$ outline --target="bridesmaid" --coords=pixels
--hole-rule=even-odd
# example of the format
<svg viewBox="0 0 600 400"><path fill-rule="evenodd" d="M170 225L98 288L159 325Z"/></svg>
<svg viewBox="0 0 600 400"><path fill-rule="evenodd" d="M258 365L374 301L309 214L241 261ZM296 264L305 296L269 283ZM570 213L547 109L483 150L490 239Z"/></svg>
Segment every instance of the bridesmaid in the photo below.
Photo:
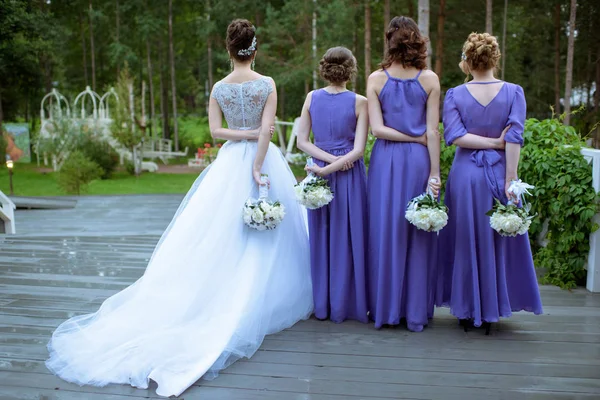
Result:
<svg viewBox="0 0 600 400"><path fill-rule="evenodd" d="M368 323L365 279L366 201L366 173L363 157L368 129L367 98L346 89L346 84L357 72L356 61L351 51L343 47L336 47L328 50L320 62L320 76L330 84L322 89L309 93L304 104L299 124L297 145L303 151L314 158L316 165L306 169L327 179L334 194L334 200L328 205L316 210L309 210L308 216L314 303L316 319L329 319L337 323L350 319ZM308 140L311 128L314 136L314 144Z"/></svg>
<svg viewBox="0 0 600 400"><path fill-rule="evenodd" d="M430 283L437 259L437 234L416 229L405 218L406 206L411 199L425 192L429 188L437 196L441 183L439 173L440 142L438 129L440 85L436 74L426 69L427 39L421 35L417 25L412 19L405 17L395 17L390 23L386 35L386 53L380 69L369 76L367 89L368 105L372 131L377 140L372 151L368 185L369 229L368 269L369 308L377 329L385 325L397 325L405 318L409 330L420 333L433 315L433 287Z"/></svg>
<svg viewBox="0 0 600 400"><path fill-rule="evenodd" d="M464 45L460 67L465 74L474 76L470 82L449 90L445 98L443 116L445 141L458 147L447 183L445 201L449 209L449 224L440 234L440 247L447 254L441 259L441 279L436 300L437 305L449 306L452 314L458 318L466 331L469 326L484 326L488 335L492 323L498 321L500 317L510 317L512 312L523 310L541 314L542 306L528 236L502 237L491 228L486 214L493 206L495 197L505 203L512 196L505 191L512 180L516 179L526 112L526 105L523 89L518 85L498 80L493 75L500 56L497 38L486 33L471 33Z"/></svg>

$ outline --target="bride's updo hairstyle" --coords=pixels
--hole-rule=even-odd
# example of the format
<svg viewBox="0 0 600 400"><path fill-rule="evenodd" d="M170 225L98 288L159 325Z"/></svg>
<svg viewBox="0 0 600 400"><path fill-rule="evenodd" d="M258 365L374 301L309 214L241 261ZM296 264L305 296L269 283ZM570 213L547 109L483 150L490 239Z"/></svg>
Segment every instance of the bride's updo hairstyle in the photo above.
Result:
<svg viewBox="0 0 600 400"><path fill-rule="evenodd" d="M463 72L468 75L470 71L485 71L496 67L501 55L496 37L486 33L471 33L463 45L462 60L459 65Z"/></svg>
<svg viewBox="0 0 600 400"><path fill-rule="evenodd" d="M428 39L422 35L417 25L413 19L402 16L397 16L392 19L385 34L385 55L380 67L385 69L389 67L395 62L399 62L405 67L414 67L418 69L425 69L427 66L426 62L427 54L427 45Z"/></svg>
<svg viewBox="0 0 600 400"><path fill-rule="evenodd" d="M255 54L257 49L256 36L256 30L250 21L243 19L234 19L229 25L227 29L226 43L226 47L231 57L240 62L246 62L251 61Z"/></svg>
<svg viewBox="0 0 600 400"><path fill-rule="evenodd" d="M320 62L319 69L321 78L333 84L340 84L351 80L357 74L357 65L355 57L350 50L344 47L335 47L327 50Z"/></svg>

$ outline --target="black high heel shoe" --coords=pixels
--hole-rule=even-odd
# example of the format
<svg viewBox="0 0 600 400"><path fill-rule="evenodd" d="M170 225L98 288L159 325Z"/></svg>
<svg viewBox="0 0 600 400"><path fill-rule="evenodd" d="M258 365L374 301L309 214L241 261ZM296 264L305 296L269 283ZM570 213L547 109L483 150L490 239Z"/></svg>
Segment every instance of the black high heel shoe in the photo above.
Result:
<svg viewBox="0 0 600 400"><path fill-rule="evenodd" d="M485 328L485 335L488 336L490 335L490 332L492 324L489 322L484 321L482 325L482 328Z"/></svg>
<svg viewBox="0 0 600 400"><path fill-rule="evenodd" d="M464 332L468 332L469 328L472 328L473 326L473 321L470 319L459 319L459 326L462 326L464 330Z"/></svg>

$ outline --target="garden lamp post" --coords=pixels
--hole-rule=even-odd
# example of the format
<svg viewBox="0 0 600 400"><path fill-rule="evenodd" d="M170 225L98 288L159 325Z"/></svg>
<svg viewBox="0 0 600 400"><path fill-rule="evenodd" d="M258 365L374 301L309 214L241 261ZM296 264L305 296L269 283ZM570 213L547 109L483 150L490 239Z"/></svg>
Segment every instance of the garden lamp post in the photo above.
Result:
<svg viewBox="0 0 600 400"><path fill-rule="evenodd" d="M12 159L8 158L7 157L6 163L7 169L8 167L9 180L10 196L14 195L13 186L13 168L14 164Z"/></svg>

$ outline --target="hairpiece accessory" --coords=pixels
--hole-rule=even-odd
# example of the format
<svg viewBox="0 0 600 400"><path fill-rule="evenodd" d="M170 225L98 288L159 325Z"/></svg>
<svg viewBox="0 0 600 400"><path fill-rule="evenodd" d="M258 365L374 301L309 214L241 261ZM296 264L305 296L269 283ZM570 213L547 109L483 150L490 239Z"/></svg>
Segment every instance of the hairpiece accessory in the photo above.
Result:
<svg viewBox="0 0 600 400"><path fill-rule="evenodd" d="M246 49L243 49L239 50L237 54L241 56L248 56L253 54L253 53L256 49L256 36L254 36L250 47Z"/></svg>
<svg viewBox="0 0 600 400"><path fill-rule="evenodd" d="M462 51L461 58L464 62L465 61L467 60L467 57L465 53L463 52Z"/></svg>

